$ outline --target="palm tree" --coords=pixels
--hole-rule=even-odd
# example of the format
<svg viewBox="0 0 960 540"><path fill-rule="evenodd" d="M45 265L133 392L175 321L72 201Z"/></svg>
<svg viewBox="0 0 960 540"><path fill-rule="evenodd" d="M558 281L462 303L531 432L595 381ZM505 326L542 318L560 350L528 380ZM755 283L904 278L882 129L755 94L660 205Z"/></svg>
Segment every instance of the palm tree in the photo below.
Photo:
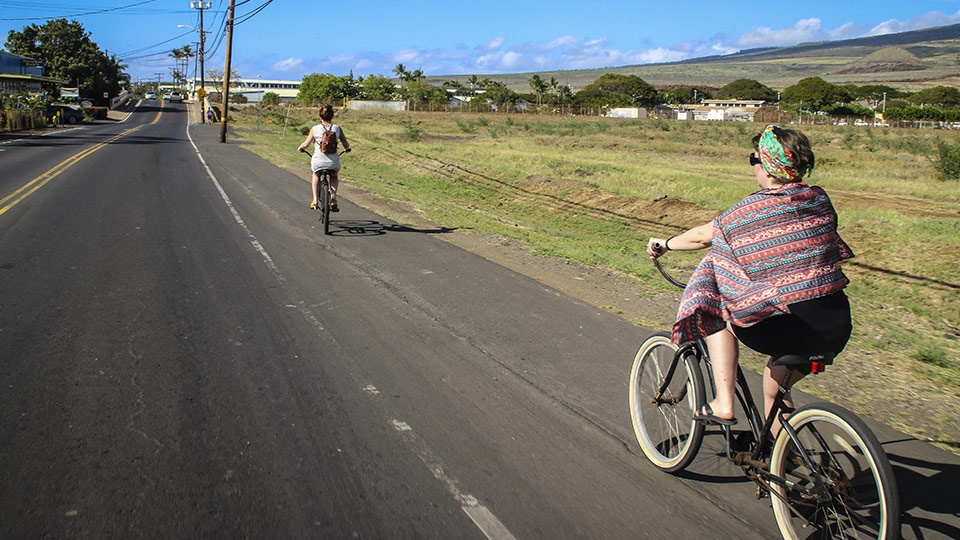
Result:
<svg viewBox="0 0 960 540"><path fill-rule="evenodd" d="M176 68L174 71L174 76L175 82L186 84L186 75L188 67L189 59L196 55L189 44L188 44L180 48L173 49L171 53L168 56L175 59L176 64Z"/></svg>
<svg viewBox="0 0 960 540"><path fill-rule="evenodd" d="M454 95L462 95L464 88L463 84L457 80L448 80L443 83L443 87L445 88L454 90Z"/></svg>
<svg viewBox="0 0 960 540"><path fill-rule="evenodd" d="M396 74L401 81L408 82L411 76L404 65L402 63L398 63L393 70L393 73Z"/></svg>
<svg viewBox="0 0 960 540"><path fill-rule="evenodd" d="M548 87L547 83L537 74L534 74L529 80L529 84L536 96L538 108L542 105L542 98L543 94L547 91Z"/></svg>

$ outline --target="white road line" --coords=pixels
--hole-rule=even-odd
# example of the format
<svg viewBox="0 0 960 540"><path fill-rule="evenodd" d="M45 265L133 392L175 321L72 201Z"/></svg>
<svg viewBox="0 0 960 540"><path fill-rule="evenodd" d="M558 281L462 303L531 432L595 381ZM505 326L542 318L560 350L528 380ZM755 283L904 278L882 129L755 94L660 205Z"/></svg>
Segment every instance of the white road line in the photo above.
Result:
<svg viewBox="0 0 960 540"><path fill-rule="evenodd" d="M270 255L247 226L222 186L206 162L190 134L188 121L186 134L208 176L221 196L235 220L250 240L251 245L261 256L281 286L286 290L288 281L276 265ZM295 306L308 321L322 332L325 328L302 301Z"/></svg>
<svg viewBox="0 0 960 540"><path fill-rule="evenodd" d="M391 418L390 423L399 434L401 438L414 452L438 480L444 484L451 495L457 502L461 504L461 508L487 538L491 540L516 540L512 534L496 517L489 509L479 503L476 497L459 489L457 480L448 473L440 460L406 422Z"/></svg>
<svg viewBox="0 0 960 540"><path fill-rule="evenodd" d="M445 471L440 460L406 422L392 419L390 424L400 434L401 438L414 452L438 480L442 482L456 501L461 504L461 508L487 538L491 540L517 540L510 532L496 517L473 496L460 490L457 481ZM276 265L273 260L249 229L203 157L190 135L188 122L186 134L208 176L218 191L235 220L248 237L255 250L260 254L282 287L286 288L288 281ZM323 327L319 321L305 305L300 303L297 308L311 324L322 331ZM374 396L380 392L371 384L363 389Z"/></svg>

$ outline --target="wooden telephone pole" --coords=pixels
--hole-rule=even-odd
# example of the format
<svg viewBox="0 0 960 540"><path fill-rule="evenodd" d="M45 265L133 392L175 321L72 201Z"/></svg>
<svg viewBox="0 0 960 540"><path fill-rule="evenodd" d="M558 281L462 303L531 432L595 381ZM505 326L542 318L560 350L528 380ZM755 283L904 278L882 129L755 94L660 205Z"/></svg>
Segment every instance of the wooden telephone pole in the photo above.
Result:
<svg viewBox="0 0 960 540"><path fill-rule="evenodd" d="M220 129L219 142L226 143L226 136L229 106L230 77L232 53L232 46L234 26L234 22L235 6L236 0L231 0L228 13L227 26L227 37L225 65L223 78L221 122Z"/></svg>
<svg viewBox="0 0 960 540"><path fill-rule="evenodd" d="M205 103L204 98L206 94L205 86L204 73L205 67L204 63L205 55L205 40L204 19L204 10L212 8L212 2L204 0L190 2L191 8L199 10L199 31L200 35L199 48L197 56L199 60L200 82L200 86L201 92L197 93L202 103ZM205 123L206 113L205 107L201 107L200 115L202 123Z"/></svg>

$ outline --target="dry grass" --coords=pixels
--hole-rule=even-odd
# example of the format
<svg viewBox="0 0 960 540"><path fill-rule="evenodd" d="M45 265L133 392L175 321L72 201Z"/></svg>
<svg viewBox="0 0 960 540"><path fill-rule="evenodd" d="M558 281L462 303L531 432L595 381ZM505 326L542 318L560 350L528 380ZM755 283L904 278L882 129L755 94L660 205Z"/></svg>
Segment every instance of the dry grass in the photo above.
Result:
<svg viewBox="0 0 960 540"><path fill-rule="evenodd" d="M543 255L557 256L634 275L650 297L664 292L663 282L653 275L641 246L649 235L671 234L706 221L755 189L747 162L750 137L763 126L749 124L649 121L564 117L346 112L339 117L355 149L344 172L350 182L385 197L411 203L427 217L443 225L516 239ZM960 228L960 183L938 181L929 159L938 137L955 138L950 132L823 126L802 126L813 141L818 163L811 182L824 186L836 201L843 235L858 255L849 265L856 335L830 377L811 382L812 390L841 401L909 433L953 449L960 447L960 421L954 413L960 405ZM293 152L300 132L283 138L274 131L247 132L257 151L273 161L301 164ZM677 261L691 269L699 255Z"/></svg>

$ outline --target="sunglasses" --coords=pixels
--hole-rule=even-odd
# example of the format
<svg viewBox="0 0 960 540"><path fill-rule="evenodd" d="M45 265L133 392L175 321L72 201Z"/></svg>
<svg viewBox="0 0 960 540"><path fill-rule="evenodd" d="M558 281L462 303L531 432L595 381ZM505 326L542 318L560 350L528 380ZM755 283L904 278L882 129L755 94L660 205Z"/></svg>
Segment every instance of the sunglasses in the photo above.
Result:
<svg viewBox="0 0 960 540"><path fill-rule="evenodd" d="M761 161L754 152L749 155L749 162L751 166L755 166L756 165L761 164Z"/></svg>

